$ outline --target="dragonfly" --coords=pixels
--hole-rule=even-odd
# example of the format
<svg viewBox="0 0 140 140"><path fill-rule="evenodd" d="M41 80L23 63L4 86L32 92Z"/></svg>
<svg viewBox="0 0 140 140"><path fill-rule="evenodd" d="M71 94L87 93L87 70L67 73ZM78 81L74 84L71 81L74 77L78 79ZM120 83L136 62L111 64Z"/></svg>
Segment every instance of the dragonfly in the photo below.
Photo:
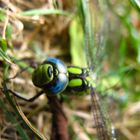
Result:
<svg viewBox="0 0 140 140"><path fill-rule="evenodd" d="M39 93L32 97L28 99L16 93L9 89L8 90L9 92L13 94L17 97L26 101L33 101L43 94L46 93L50 96L56 96L63 93L68 95L68 96L72 95L79 96L84 96L90 94L91 96L92 109L95 125L97 131L98 139L101 140L112 140L111 132L109 132L107 126L106 121L102 112L101 109L97 95L94 89L90 76L90 69L88 68L83 68L76 66L68 66L61 60L57 58L49 57L51 58L48 58L41 64L36 67L32 75L32 81L35 86L41 89L42 89Z"/></svg>
<svg viewBox="0 0 140 140"><path fill-rule="evenodd" d="M95 127L97 131L97 135L99 140L114 140L114 136L112 134L111 130L108 130L108 125L105 118L103 113L101 110L100 101L99 103L98 95L95 91L95 89L93 85L91 76L94 70L93 66L94 58L92 58L91 49L93 47L91 44L92 39L91 28L88 28L92 25L88 25L90 22L90 18L86 13L85 11L88 11L86 6L87 6L84 0L83 1L83 10L85 26L84 25L85 37L85 50L87 58L88 66L87 68L80 67L76 66L68 66L61 60L57 58L48 58L41 64L36 67L32 75L32 81L35 86L41 89L42 89L39 93L32 97L28 99L25 98L16 93L9 89L8 90L9 92L13 94L17 97L22 99L26 101L33 101L43 94L46 93L51 96L56 96L62 93L66 93L68 95L82 96L90 94L91 98L91 103L93 116L93 120L95 123Z"/></svg>

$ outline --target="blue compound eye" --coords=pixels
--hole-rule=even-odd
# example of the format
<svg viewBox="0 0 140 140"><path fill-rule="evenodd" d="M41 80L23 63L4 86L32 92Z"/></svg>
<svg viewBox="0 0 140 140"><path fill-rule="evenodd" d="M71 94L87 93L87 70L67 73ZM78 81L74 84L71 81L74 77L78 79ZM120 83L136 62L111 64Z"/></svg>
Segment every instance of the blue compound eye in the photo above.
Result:
<svg viewBox="0 0 140 140"><path fill-rule="evenodd" d="M44 65L46 63L51 63L51 65L52 65L61 73L67 73L67 68L65 64L59 59L55 58L48 58L48 59L44 61Z"/></svg>
<svg viewBox="0 0 140 140"><path fill-rule="evenodd" d="M46 91L50 91L48 92L52 94L57 94L63 92L66 88L68 84L68 78L65 74L61 73L63 74L59 74L53 84L49 84L45 86L44 85L44 90Z"/></svg>

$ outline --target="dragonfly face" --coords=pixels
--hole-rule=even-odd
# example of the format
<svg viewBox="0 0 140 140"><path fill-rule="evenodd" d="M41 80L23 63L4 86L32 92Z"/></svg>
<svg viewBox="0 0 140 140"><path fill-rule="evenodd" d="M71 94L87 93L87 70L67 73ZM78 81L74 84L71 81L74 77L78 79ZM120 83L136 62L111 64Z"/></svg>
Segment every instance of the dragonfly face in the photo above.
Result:
<svg viewBox="0 0 140 140"><path fill-rule="evenodd" d="M33 74L32 79L34 85L40 88L41 88L48 93L53 94L57 94L63 92L64 90L68 93L72 95L82 95L89 94L88 90L89 90L90 85L89 76L89 69L85 68L82 68L74 66L70 66L66 67L66 65L60 60L56 58L49 58L42 63L44 64L42 64L36 68Z"/></svg>
<svg viewBox="0 0 140 140"><path fill-rule="evenodd" d="M64 91L68 84L68 75L67 68L64 63L60 60L55 58L49 58L42 63L44 64L42 64L36 68L32 76L32 80L34 85L40 88L41 88L48 93L53 94L57 94L62 92L63 91Z"/></svg>

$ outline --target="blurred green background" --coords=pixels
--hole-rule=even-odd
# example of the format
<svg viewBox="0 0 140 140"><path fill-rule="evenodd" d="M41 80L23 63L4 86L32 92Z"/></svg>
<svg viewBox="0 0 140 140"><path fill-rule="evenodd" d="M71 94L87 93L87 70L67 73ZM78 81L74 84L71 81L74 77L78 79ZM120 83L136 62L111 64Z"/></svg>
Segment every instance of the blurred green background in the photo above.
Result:
<svg viewBox="0 0 140 140"><path fill-rule="evenodd" d="M120 140L139 140L140 134L140 101L140 49L140 2L137 0L124 1L116 0L110 0L106 1L100 0L89 0L90 6L86 14L91 16L94 48L88 48L91 56L87 56L84 41L85 39L83 27L85 23L82 17L84 13L81 9L80 4L83 1L71 1L51 0L53 1L33 0L29 1L21 0L6 1L0 0L0 66L1 84L3 79L5 65L9 63L10 67L8 77L15 75L19 70L30 65L35 65L42 62L48 56L61 58L67 65L77 65L83 67L87 67L87 57L91 57L93 61L94 72L97 79L95 82L96 86L96 90L100 95L104 105L106 104L110 119L117 131L117 135ZM94 131L89 124L92 120L89 107L90 105L90 99L87 97L75 97L70 104L65 103L66 111L74 116L69 117L70 133L74 140L80 139L81 134L84 140L93 139ZM50 124L50 114L45 112L46 106L47 106L46 99L43 99L44 104L39 106L39 102L31 103L27 104L22 101L18 101L22 108L24 113L30 115L28 117L37 128L48 136ZM6 100L5 96L1 93L0 108L1 115L0 128L2 133L0 133L1 138L5 137L10 139L7 133L16 133L15 127L16 121L13 121L12 117L7 119L6 112L14 112ZM32 85L31 78L31 73L30 71L9 83L10 88L21 93L30 93L29 96L36 92L38 90ZM39 117L44 122L39 124ZM7 106L2 105L5 101L7 102ZM26 89L24 87L25 83L28 83ZM85 120L83 125L80 120ZM85 114L79 116L79 112ZM67 101L72 100L65 97ZM16 135L12 135L10 137L12 138ZM36 111L30 112L31 109ZM83 101L83 105L79 104ZM12 124L9 127L8 123ZM74 127L78 129L73 130Z"/></svg>

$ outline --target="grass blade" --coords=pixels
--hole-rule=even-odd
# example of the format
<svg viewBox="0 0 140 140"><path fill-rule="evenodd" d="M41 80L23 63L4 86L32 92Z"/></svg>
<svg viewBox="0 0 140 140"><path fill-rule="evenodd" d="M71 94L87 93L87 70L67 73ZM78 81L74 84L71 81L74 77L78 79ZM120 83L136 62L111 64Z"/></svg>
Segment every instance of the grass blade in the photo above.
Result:
<svg viewBox="0 0 140 140"><path fill-rule="evenodd" d="M5 95L8 101L13 108L16 113L17 116L22 120L23 120L24 123L33 133L37 137L41 140L44 139L42 140L47 140L47 138L46 138L39 132L37 132L39 131L35 129L28 120L27 118L22 111L16 102L16 100L14 101L12 100L9 94L6 84L6 80L8 76L8 73L9 65L6 65L4 69L4 73L3 80L4 81L3 84L3 92ZM20 135L23 139L24 140L30 140L28 136L24 130L19 124L16 128ZM7 115L11 117L9 118L14 124L17 123L17 119L16 121L15 116L14 117L10 116L9 114Z"/></svg>
<svg viewBox="0 0 140 140"><path fill-rule="evenodd" d="M32 9L34 10L30 10L19 13L18 15L23 16L28 16L41 15L48 15L52 14L61 15L67 16L70 14L67 12L62 10L54 9Z"/></svg>
<svg viewBox="0 0 140 140"><path fill-rule="evenodd" d="M12 64L12 63L9 57L6 53L7 47L7 43L5 39L0 38L0 57L7 62L7 63Z"/></svg>
<svg viewBox="0 0 140 140"><path fill-rule="evenodd" d="M130 0L130 1L136 10L140 12L140 1L138 0Z"/></svg>

